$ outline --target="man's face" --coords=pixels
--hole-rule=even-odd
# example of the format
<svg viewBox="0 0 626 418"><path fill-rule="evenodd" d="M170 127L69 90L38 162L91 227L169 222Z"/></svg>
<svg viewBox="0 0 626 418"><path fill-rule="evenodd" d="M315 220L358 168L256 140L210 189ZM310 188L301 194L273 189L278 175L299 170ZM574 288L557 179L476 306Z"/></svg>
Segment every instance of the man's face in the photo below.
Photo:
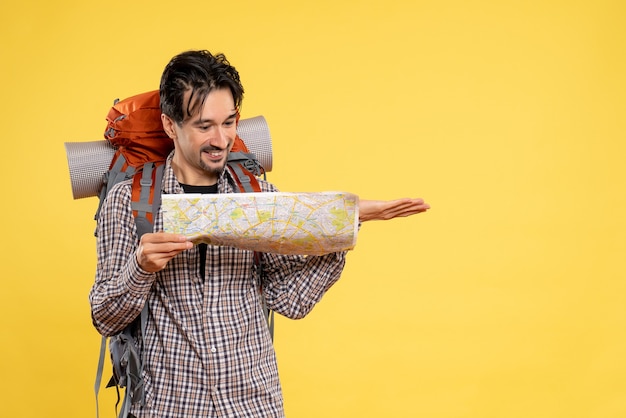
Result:
<svg viewBox="0 0 626 418"><path fill-rule="evenodd" d="M227 162L227 158L236 136L236 123L237 113L231 91L226 88L211 91L207 97L203 106L198 113L187 119L180 126L165 115L162 117L165 130L173 138L175 146L175 153L172 163L173 168L179 182L191 185L211 185L216 183ZM187 101L190 91L185 94L185 102Z"/></svg>

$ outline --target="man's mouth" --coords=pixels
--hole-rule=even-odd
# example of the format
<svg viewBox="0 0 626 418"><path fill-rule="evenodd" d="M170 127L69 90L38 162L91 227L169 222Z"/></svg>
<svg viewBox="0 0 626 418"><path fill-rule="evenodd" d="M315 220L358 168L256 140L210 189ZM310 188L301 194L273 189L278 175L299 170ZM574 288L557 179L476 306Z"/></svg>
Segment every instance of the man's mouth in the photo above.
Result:
<svg viewBox="0 0 626 418"><path fill-rule="evenodd" d="M203 153L207 155L212 160L219 160L223 157L224 153L224 151L222 150L204 150Z"/></svg>

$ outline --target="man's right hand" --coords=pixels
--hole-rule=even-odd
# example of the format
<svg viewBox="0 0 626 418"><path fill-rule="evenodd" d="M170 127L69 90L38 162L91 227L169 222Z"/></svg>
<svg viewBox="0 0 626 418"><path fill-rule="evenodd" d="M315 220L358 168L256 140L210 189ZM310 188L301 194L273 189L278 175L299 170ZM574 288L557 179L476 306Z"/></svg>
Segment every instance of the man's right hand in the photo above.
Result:
<svg viewBox="0 0 626 418"><path fill-rule="evenodd" d="M144 270L148 272L156 272L162 270L172 258L184 251L193 247L193 243L187 240L187 238L183 235L160 232L156 233L147 233L142 236L136 254L138 264Z"/></svg>

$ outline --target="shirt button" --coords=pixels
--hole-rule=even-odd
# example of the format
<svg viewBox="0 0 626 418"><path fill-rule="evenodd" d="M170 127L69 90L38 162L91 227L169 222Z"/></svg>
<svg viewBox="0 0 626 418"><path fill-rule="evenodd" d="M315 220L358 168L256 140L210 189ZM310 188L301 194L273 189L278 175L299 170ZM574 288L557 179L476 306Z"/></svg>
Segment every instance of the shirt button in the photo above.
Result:
<svg viewBox="0 0 626 418"><path fill-rule="evenodd" d="M217 351L216 347L211 347L210 351L213 353L216 353Z"/></svg>

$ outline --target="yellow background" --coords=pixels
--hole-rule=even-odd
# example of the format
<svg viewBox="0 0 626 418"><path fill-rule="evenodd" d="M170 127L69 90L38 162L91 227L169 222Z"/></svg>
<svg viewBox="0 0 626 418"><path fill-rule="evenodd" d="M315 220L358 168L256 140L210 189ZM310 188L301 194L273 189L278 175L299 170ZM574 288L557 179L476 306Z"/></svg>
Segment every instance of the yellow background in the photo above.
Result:
<svg viewBox="0 0 626 418"><path fill-rule="evenodd" d="M63 142L101 140L111 100L156 88L163 67L173 55L187 49L203 48L225 53L241 74L246 90L242 117L266 116L274 143L274 170L268 177L284 191L347 190L366 198L425 197L433 209L414 218L364 224L342 279L310 316L301 321L278 320L276 342L288 417L416 417L437 418L626 417L625 190L626 4L622 0L440 1L186 1L26 1L0 5L2 160L0 335L0 415L28 417L85 417L94 415L93 382L100 340L90 323L87 295L93 279L95 258L94 220L97 198L73 201ZM106 389L101 397L101 416L113 417L114 392Z"/></svg>

